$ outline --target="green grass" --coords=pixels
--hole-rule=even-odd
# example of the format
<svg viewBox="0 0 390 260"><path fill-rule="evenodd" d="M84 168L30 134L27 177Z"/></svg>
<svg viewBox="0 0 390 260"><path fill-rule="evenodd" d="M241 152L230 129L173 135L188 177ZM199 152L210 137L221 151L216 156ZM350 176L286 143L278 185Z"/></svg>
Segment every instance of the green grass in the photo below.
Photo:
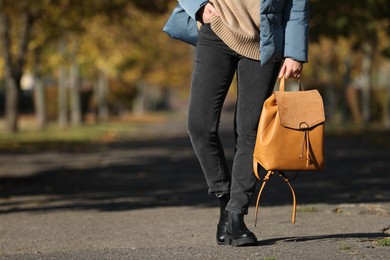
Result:
<svg viewBox="0 0 390 260"><path fill-rule="evenodd" d="M3 132L0 136L0 143L17 142L31 142L54 141L68 141L91 140L96 139L99 135L101 130L94 127L84 126L72 128L67 128L63 129L51 126L42 131L34 130L27 130L23 129L16 133L9 133Z"/></svg>
<svg viewBox="0 0 390 260"><path fill-rule="evenodd" d="M378 242L378 243L380 246L384 246L386 247L390 246L390 237L388 237L386 238L380 239Z"/></svg>
<svg viewBox="0 0 390 260"><path fill-rule="evenodd" d="M28 152L52 150L71 151L87 148L94 144L104 144L126 140L141 140L152 137L150 135L146 135L144 130L162 123L167 123L169 119L176 117L178 115L169 111L165 113L147 113L143 115L127 115L120 118L111 117L111 121L98 123L94 121L88 121L79 126L70 126L63 128L59 127L57 122L49 122L44 130L37 129L37 122L33 116L21 116L19 120L19 131L16 133L9 133L6 131L5 122L2 118L0 121L0 153L15 152Z"/></svg>
<svg viewBox="0 0 390 260"><path fill-rule="evenodd" d="M119 123L106 123L102 124L91 124L74 127L60 128L55 125L49 125L46 129L42 130L30 129L23 129L17 133L10 133L2 132L0 136L0 142L15 141L68 141L91 140L97 140L103 135L110 133L116 134L120 133L124 133L131 130L132 128L131 124Z"/></svg>
<svg viewBox="0 0 390 260"><path fill-rule="evenodd" d="M80 147L98 143L107 143L121 138L125 138L135 132L136 126L135 124L123 122L117 122L113 123L89 124L76 127L60 128L55 125L50 125L43 130L29 129L24 128L15 134L3 132L0 135L0 152L5 152L18 151L29 152L51 150L67 150L80 149Z"/></svg>

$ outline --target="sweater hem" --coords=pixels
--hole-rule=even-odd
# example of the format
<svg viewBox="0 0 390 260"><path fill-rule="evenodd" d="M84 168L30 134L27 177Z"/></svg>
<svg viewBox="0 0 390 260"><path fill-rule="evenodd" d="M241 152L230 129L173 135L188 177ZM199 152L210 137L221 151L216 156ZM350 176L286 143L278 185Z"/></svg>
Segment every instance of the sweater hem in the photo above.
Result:
<svg viewBox="0 0 390 260"><path fill-rule="evenodd" d="M216 16L211 19L211 28L217 36L219 36L224 43L233 50L239 54L251 59L256 60L260 60L260 39L240 34L233 32L227 28L219 17Z"/></svg>

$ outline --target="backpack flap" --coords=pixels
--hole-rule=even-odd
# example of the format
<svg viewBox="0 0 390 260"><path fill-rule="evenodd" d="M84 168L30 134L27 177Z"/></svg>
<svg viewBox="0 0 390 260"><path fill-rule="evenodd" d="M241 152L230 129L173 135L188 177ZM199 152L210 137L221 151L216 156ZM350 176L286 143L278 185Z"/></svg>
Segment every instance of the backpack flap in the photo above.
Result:
<svg viewBox="0 0 390 260"><path fill-rule="evenodd" d="M289 92L279 91L275 92L275 96L281 128L292 130L290 131L284 131L284 135L290 135L285 137L284 143L287 154L283 161L285 161L287 165L281 169L295 168L297 170L305 170L321 169L323 164L323 129L325 118L323 103L321 96L317 90L311 90L307 91L301 91ZM304 166L301 160L287 160L291 154L295 158L306 158Z"/></svg>
<svg viewBox="0 0 390 260"><path fill-rule="evenodd" d="M278 113L280 118L281 125L292 129L301 130L308 129L312 128L325 121L325 116L322 98L318 91L319 90L309 90L307 91L295 91L291 92L281 91L275 91L274 93L278 109Z"/></svg>

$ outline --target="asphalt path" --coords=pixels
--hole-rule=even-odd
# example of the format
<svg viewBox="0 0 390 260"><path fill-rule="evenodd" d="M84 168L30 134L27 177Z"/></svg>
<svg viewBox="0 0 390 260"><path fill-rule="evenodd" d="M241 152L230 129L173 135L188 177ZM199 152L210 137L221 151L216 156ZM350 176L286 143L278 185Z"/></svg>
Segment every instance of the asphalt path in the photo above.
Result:
<svg viewBox="0 0 390 260"><path fill-rule="evenodd" d="M218 246L215 242L215 233L218 216L218 205L216 200L208 195L201 169L193 153L186 131L185 114L168 117L164 122L143 124L133 133L110 142L86 145L73 150L57 149L29 152L0 153L0 259L390 259L390 247L381 246L379 241L389 236L390 220L390 134L383 132L328 134L325 143L326 166L322 172L302 172L293 183L298 199L297 220L295 226L290 223L292 201L289 188L277 177L272 178L264 192L257 227L254 227L254 208L252 203L246 223L259 239L259 247L236 248L229 246ZM229 163L231 163L234 151L231 116L224 116L219 129Z"/></svg>

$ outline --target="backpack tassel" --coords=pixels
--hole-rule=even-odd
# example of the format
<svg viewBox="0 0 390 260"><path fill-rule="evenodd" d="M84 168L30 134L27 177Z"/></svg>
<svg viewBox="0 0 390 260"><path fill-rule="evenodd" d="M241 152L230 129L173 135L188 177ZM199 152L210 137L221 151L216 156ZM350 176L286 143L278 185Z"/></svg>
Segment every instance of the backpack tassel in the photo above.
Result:
<svg viewBox="0 0 390 260"><path fill-rule="evenodd" d="M304 157L303 156L305 148L306 148L306 167L310 167L308 166L312 164L312 159L310 153L310 145L309 132L308 130L304 130L304 138L303 138L301 154L299 157L300 159Z"/></svg>

